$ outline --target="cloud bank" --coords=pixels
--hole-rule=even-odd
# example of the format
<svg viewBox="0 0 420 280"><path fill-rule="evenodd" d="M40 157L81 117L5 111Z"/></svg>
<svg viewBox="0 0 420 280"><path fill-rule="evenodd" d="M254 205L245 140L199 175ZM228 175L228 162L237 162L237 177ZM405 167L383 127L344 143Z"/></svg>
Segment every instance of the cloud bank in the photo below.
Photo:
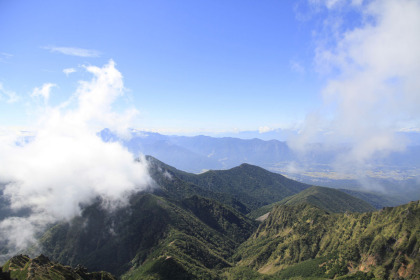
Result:
<svg viewBox="0 0 420 280"><path fill-rule="evenodd" d="M298 138L290 142L291 147L303 151L319 132L325 133L327 141L331 143L348 142L353 146L347 153L343 155L336 161L348 167L362 166L375 157L384 155L391 151L403 150L406 144L403 139L397 137L395 132L402 129L409 129L420 125L420 60L420 2L415 0L343 1L309 1L319 7L324 6L327 17L324 21L326 32L316 38L315 62L317 69L328 77L326 86L323 91L324 106L317 111L309 115ZM360 17L353 25L344 26L340 19L355 11Z"/></svg>
<svg viewBox="0 0 420 280"><path fill-rule="evenodd" d="M68 220L81 213L81 205L89 203L100 196L107 206L112 208L125 203L129 193L146 189L151 184L145 160L135 161L132 154L118 143L105 143L97 135L97 128L103 125L115 130L129 126L129 116L134 115L133 110L119 115L112 110L112 105L124 92L122 75L115 67L115 63L111 61L102 67L91 66L84 68L94 76L90 81L81 81L74 95L66 102L56 107L45 107L44 113L34 129L36 133L32 139L20 138L15 135L2 135L0 139L0 182L5 182L4 195L8 198L13 209L30 208L32 213L25 218L13 217L0 221L0 241L6 242L12 250L21 250L34 241L34 234L40 231L49 223L61 220ZM46 84L35 92L47 98L51 84Z"/></svg>

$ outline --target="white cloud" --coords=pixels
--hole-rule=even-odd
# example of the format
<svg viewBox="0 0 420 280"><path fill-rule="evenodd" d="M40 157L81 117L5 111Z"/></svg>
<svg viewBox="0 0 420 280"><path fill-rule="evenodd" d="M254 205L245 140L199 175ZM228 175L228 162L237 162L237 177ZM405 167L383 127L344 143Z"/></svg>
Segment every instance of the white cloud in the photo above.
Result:
<svg viewBox="0 0 420 280"><path fill-rule="evenodd" d="M75 73L76 71L76 69L74 68L65 68L67 69L63 69L63 73L67 74L65 75L67 76L72 73Z"/></svg>
<svg viewBox="0 0 420 280"><path fill-rule="evenodd" d="M259 127L259 132L260 134L269 132L274 130L274 128L271 128L267 126L261 126L263 127Z"/></svg>
<svg viewBox="0 0 420 280"><path fill-rule="evenodd" d="M317 120L315 124L309 126L311 131L321 128L326 128L332 132L329 140L345 139L354 144L350 152L340 158L340 162L346 161L349 166L363 165L375 156L379 156L391 151L404 149L404 142L394 134L402 123L419 123L420 115L420 65L420 2L415 0L377 0L364 3L360 1L328 1L324 4L331 10L332 16L323 20L327 25L323 27L331 33L322 34L330 39L327 45L319 39L315 58L318 69L330 69L327 85L323 91L324 107L320 110L324 117ZM344 26L337 14L349 12L361 12L360 22L353 26ZM311 139L303 139L302 144L307 143ZM343 10L341 5L349 5ZM302 135L312 135L303 131Z"/></svg>
<svg viewBox="0 0 420 280"><path fill-rule="evenodd" d="M45 102L46 102L49 100L50 94L52 88L57 86L57 85L50 83L46 83L41 86L43 87L37 88L39 87L34 88L34 89L31 94L31 97L40 97L44 98Z"/></svg>
<svg viewBox="0 0 420 280"><path fill-rule="evenodd" d="M67 55L83 57L98 57L100 56L100 52L96 50L70 47L61 47L49 46L43 47L51 52L55 52Z"/></svg>
<svg viewBox="0 0 420 280"><path fill-rule="evenodd" d="M302 154L305 153L308 148L315 142L319 135L325 128L322 123L322 119L319 112L314 112L307 115L302 125L302 127L299 131L297 135L292 135L288 142L289 147Z"/></svg>
<svg viewBox="0 0 420 280"><path fill-rule="evenodd" d="M343 1L341 0L327 0L325 1L325 5L326 5L328 9L332 9L333 8L341 2L339 1Z"/></svg>
<svg viewBox="0 0 420 280"><path fill-rule="evenodd" d="M358 6L362 5L364 0L309 0L310 5L320 7L324 6L325 7L330 10L333 10L339 8L340 6L344 6L347 4L349 4L353 6Z"/></svg>
<svg viewBox="0 0 420 280"><path fill-rule="evenodd" d="M351 0L351 4L354 6L358 6L362 5L364 0Z"/></svg>
<svg viewBox="0 0 420 280"><path fill-rule="evenodd" d="M111 110L112 105L117 98L121 97L124 93L123 78L120 72L115 67L115 63L111 60L109 63L101 68L94 66L85 66L84 68L95 76L91 81L83 81L79 82L79 87L76 93L78 100L79 110L76 118L80 119L81 122L87 122L93 127L99 129L106 127L118 132L122 136L128 137L131 124L131 120L135 118L138 114L138 112L135 108L131 108L122 113L116 113ZM89 92L89 94L85 94L85 92Z"/></svg>
<svg viewBox="0 0 420 280"><path fill-rule="evenodd" d="M5 96L6 98L6 102L9 103L13 103L18 101L19 100L19 96L14 92L9 90L7 90L4 88L2 83L0 83L0 102Z"/></svg>
<svg viewBox="0 0 420 280"><path fill-rule="evenodd" d="M1 238L5 238L11 248L19 249L33 241L33 234L43 229L46 224L57 220L70 219L81 212L80 205L88 203L99 196L111 207L115 207L126 202L128 194L148 188L150 181L145 160L136 162L130 152L118 143L104 143L97 134L97 125L99 124L112 128L129 125L121 123L128 121L132 112L119 115L112 110L112 105L123 93L122 75L115 67L114 61L110 61L107 65L100 67L90 66L85 69L94 76L91 81L79 81L79 86L71 100L76 101L75 107L60 106L56 107L47 107L44 114L33 131L37 131L31 141L20 141L20 135L3 135L0 139L0 182L9 182L4 189L4 195L8 197L14 209L29 207L33 210L28 218L10 218L0 222L0 230L9 234L1 234Z"/></svg>

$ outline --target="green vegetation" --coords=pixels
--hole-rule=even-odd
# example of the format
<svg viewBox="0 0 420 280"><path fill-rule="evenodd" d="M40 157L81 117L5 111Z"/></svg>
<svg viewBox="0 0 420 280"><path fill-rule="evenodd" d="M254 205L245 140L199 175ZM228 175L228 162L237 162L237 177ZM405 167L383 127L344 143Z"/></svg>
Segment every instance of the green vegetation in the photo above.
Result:
<svg viewBox="0 0 420 280"><path fill-rule="evenodd" d="M114 276L107 272L96 272L90 273L83 267L79 266L74 269L68 266L64 266L58 263L50 261L46 256L41 255L31 260L28 256L23 255L19 255L12 258L3 265L2 270L3 272L0 279L15 279L19 280L30 279L40 279L63 280L115 280Z"/></svg>
<svg viewBox="0 0 420 280"><path fill-rule="evenodd" d="M133 196L128 207L109 213L101 208L100 202L85 209L82 216L70 222L57 225L45 233L41 241L45 253L63 263L74 265L78 263L82 263L92 270L106 270L119 276L130 270L124 279L138 279L139 274L154 278L156 267L180 267L181 275L187 274L193 277L217 278L212 270L231 266L229 259L239 245L249 237L256 228L256 224L236 211L217 202L203 197L195 196L176 202L172 202L162 197L145 193ZM161 274L158 279L166 279Z"/></svg>
<svg viewBox="0 0 420 280"><path fill-rule="evenodd" d="M341 191L335 189L317 186L313 186L295 195L289 197L283 200L280 204L285 205L295 205L303 203L308 203L326 211L330 213L359 212L366 212L373 211L376 209L366 202L360 199L351 196Z"/></svg>
<svg viewBox="0 0 420 280"><path fill-rule="evenodd" d="M241 245L235 257L237 265L251 267L263 273L273 274L278 273L290 273L289 276L300 276L304 277L312 273L316 276L320 276L321 271L315 271L312 260L316 262L327 259L323 267L325 277L332 277L345 276L359 271L371 273L378 279L399 278L415 279L415 275L419 275L420 271L419 239L420 235L420 209L419 202L413 202L409 204L393 208L386 208L378 212L358 213L332 214L306 203L291 206L285 205L275 207L270 215L259 227L250 239ZM300 267L293 268L297 263L305 268ZM295 274L302 270L300 275Z"/></svg>
<svg viewBox="0 0 420 280"><path fill-rule="evenodd" d="M260 207L283 199L289 196L296 194L311 186L287 178L279 174L270 172L262 168L247 164L243 164L237 167L227 170L211 170L198 175L184 172L164 164L156 159L149 157L152 167L153 177L160 186L172 195L185 197L194 194L212 198L229 205L241 212L245 214ZM161 174L167 174L163 177ZM173 192L176 187L176 193ZM168 180L168 173L170 177Z"/></svg>
<svg viewBox="0 0 420 280"><path fill-rule="evenodd" d="M221 277L227 280L271 280L278 279L273 276L269 275L265 275L258 272L248 267L241 267L237 266L232 268L226 269L223 273Z"/></svg>
<svg viewBox="0 0 420 280"><path fill-rule="evenodd" d="M42 253L63 264L74 266L82 264L92 271L108 271L123 280L146 279L269 279L416 279L420 272L420 207L418 202L373 212L373 207L361 200L337 190L323 187L311 187L247 164L225 171L211 171L198 175L186 173L150 158L150 172L157 185L152 191L133 194L126 205L112 211L106 210L101 199L83 208L82 215L70 221L54 225L41 236L40 241ZM33 259L20 255L6 262L0 272L0 280L5 274L18 279L25 279L34 271L37 276L33 279L111 279L111 275L103 272L91 273L79 266L75 269L52 262L43 256ZM259 224L252 219L269 211L271 215Z"/></svg>
<svg viewBox="0 0 420 280"><path fill-rule="evenodd" d="M326 272L325 266L324 264L328 261L328 257L320 257L322 258L311 259L298 263L287 268L275 274L276 278L285 279L290 279L296 277L302 277L306 278L313 277L324 279L328 277L335 276L333 275L327 275Z"/></svg>
<svg viewBox="0 0 420 280"><path fill-rule="evenodd" d="M365 212L374 211L375 209L372 205L362 200L347 194L339 190L330 188L316 186L312 186L294 195L287 197L281 201L266 205L249 213L248 217L255 219L271 211L276 205L295 205L303 203L307 203L313 205L330 213L359 212Z"/></svg>
<svg viewBox="0 0 420 280"><path fill-rule="evenodd" d="M286 197L297 193L310 186L290 179L279 174L273 173L259 167L247 164L243 164L239 166L228 170L210 171L206 172L195 177L193 182L202 187L214 191L232 194L239 200L250 207L250 209L255 209L259 207L282 199Z"/></svg>

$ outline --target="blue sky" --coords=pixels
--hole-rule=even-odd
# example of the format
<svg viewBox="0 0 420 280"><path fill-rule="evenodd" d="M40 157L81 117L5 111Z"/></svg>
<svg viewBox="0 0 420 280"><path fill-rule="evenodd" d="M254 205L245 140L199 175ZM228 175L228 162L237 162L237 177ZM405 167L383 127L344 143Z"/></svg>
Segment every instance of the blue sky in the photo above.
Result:
<svg viewBox="0 0 420 280"><path fill-rule="evenodd" d="M38 2L2 1L0 5L0 34L2 34L0 80L4 88L14 92L24 100L28 98L34 88L47 82L58 85L51 90L51 103L63 101L76 89L78 80L88 78L79 65L102 65L113 59L123 76L130 100L141 113L138 128L185 130L255 130L262 126L287 125L303 119L308 110L319 101L319 87L322 82L312 68L313 61L312 23L296 20L296 1L77 1L42 1ZM2 114L0 121L25 126L27 110L21 102L5 105L3 101L2 108L10 114ZM52 48L76 48L91 50L93 57L84 57L51 51ZM62 71L66 68L73 68L78 71L67 76Z"/></svg>
<svg viewBox="0 0 420 280"><path fill-rule="evenodd" d="M340 88L333 101L326 102L326 91L334 82L343 83L352 81L356 68L365 67L351 53L357 43L346 41L346 34L381 25L380 21L387 16L387 8L375 1L316 0L302 1L89 1L21 1L1 0L0 5L0 98L0 126L30 126L39 110L45 103L34 95L34 90L50 82L48 106L55 106L69 99L77 89L80 81L90 80L92 76L83 66L102 66L113 60L124 81L125 95L113 105L117 112L134 106L139 113L131 124L136 128L163 132L192 133L251 130L281 128L302 128L314 115L325 120L339 119L348 106L340 104L347 94ZM417 128L418 115L398 118L411 129ZM416 1L401 1L406 9L413 5L417 8ZM389 73L387 77L399 77L399 73ZM350 106L364 107L350 101ZM396 1L381 1L390 5ZM363 47L364 36L359 43ZM346 121L353 116L344 116ZM367 111L375 105L369 104ZM346 59L354 62L345 64ZM418 31L417 25L412 32ZM414 52L414 47L407 52Z"/></svg>

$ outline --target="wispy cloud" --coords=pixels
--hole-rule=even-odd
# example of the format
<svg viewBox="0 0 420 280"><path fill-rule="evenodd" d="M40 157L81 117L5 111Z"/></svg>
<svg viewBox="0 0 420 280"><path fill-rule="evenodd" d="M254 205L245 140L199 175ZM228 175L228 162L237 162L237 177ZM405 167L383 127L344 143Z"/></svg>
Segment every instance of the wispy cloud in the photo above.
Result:
<svg viewBox="0 0 420 280"><path fill-rule="evenodd" d="M291 70L299 74L305 74L305 69L303 65L297 61L293 60L290 61L290 66Z"/></svg>
<svg viewBox="0 0 420 280"><path fill-rule="evenodd" d="M63 69L63 73L67 74L65 75L67 76L72 73L76 72L76 69L74 68L65 68L67 69Z"/></svg>
<svg viewBox="0 0 420 280"><path fill-rule="evenodd" d="M308 0L311 6L316 6L317 8L321 8L325 7L330 10L332 10L338 8L342 6L348 5L353 6L359 6L363 4L363 0Z"/></svg>
<svg viewBox="0 0 420 280"><path fill-rule="evenodd" d="M100 52L96 50L79 48L71 47L60 47L51 46L47 46L42 48L49 50L51 52L59 53L67 55L83 57L99 57L101 53Z"/></svg>
<svg viewBox="0 0 420 280"><path fill-rule="evenodd" d="M0 56L10 58L8 57L13 57L13 55L8 53L2 52L1 51Z"/></svg>
<svg viewBox="0 0 420 280"><path fill-rule="evenodd" d="M13 91L8 90L4 88L2 83L0 83L0 101L4 98L5 98L7 103L13 103L18 101L19 100L19 96Z"/></svg>
<svg viewBox="0 0 420 280"><path fill-rule="evenodd" d="M43 87L36 87L33 91L31 95L31 97L43 97L45 102L46 102L49 100L50 94L52 88L57 86L57 85L50 83L46 83L41 86Z"/></svg>
<svg viewBox="0 0 420 280"><path fill-rule="evenodd" d="M2 52L0 52L0 62L3 62L7 60L8 59L12 58L13 56L13 55L8 53Z"/></svg>

